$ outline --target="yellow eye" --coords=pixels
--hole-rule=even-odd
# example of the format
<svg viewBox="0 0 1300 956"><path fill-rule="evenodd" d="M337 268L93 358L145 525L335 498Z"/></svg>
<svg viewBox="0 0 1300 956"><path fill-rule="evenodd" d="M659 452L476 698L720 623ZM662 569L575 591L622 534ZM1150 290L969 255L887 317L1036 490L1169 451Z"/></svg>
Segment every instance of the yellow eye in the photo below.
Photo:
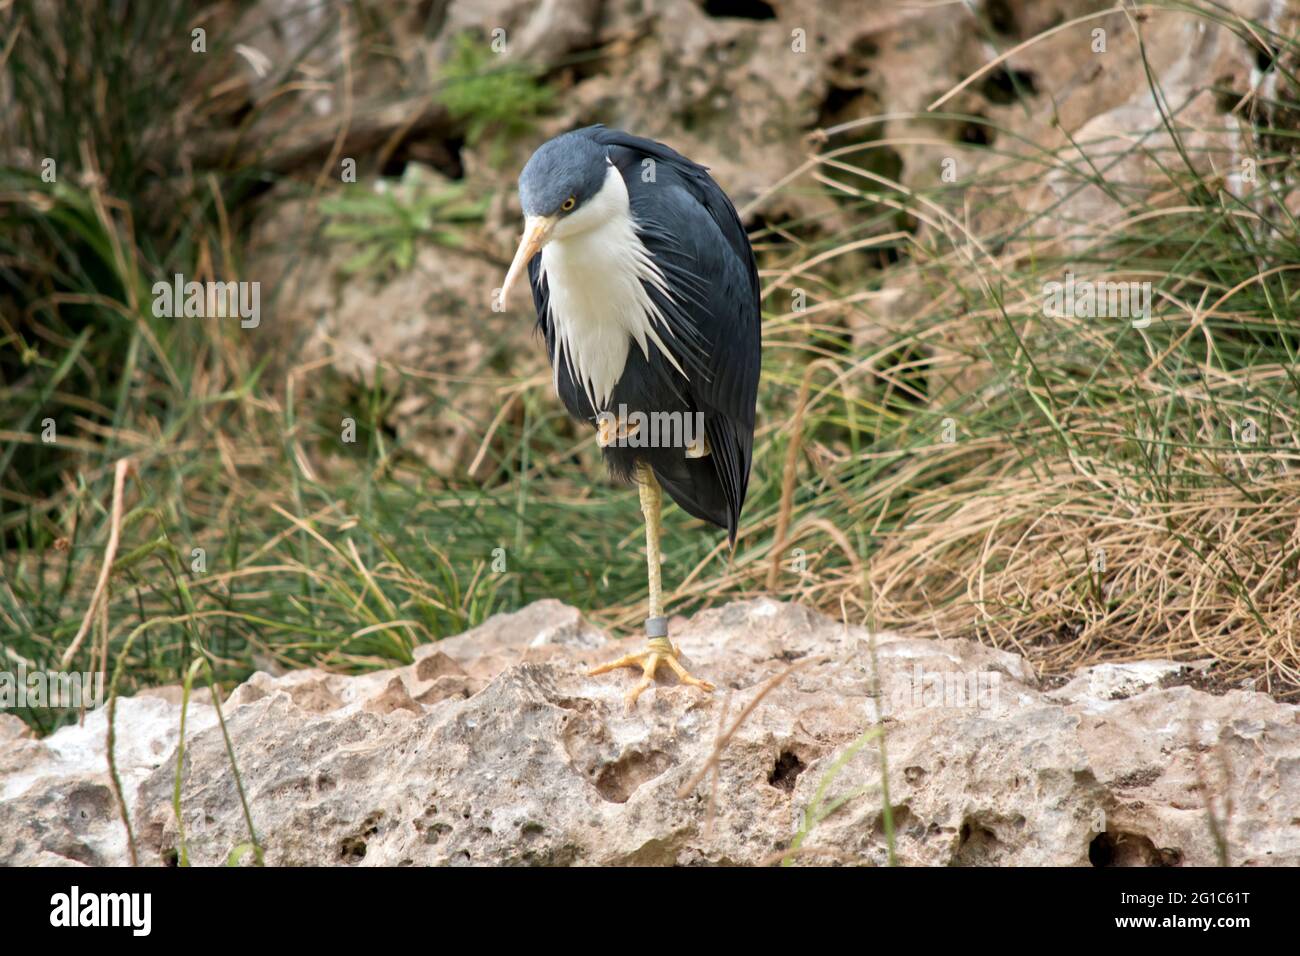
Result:
<svg viewBox="0 0 1300 956"><path fill-rule="evenodd" d="M576 206L576 197L570 196L562 203L561 209L566 212L570 211Z"/></svg>

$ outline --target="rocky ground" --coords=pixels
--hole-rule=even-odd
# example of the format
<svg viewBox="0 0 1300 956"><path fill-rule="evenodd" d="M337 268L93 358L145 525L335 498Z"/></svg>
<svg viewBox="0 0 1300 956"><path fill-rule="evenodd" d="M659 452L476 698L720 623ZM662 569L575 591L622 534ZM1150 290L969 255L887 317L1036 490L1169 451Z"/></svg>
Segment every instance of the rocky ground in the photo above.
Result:
<svg viewBox="0 0 1300 956"><path fill-rule="evenodd" d="M675 633L694 670L720 685L713 697L661 683L629 714L622 703L632 672L588 678L584 668L625 650L563 604L546 600L420 650L410 666L353 677L309 671L255 675L232 693L223 708L252 816L269 864L280 865L529 864L762 864L799 844L799 862L886 863L881 771L886 756L898 861L910 865L1300 865L1300 708L1240 689L1216 696L1193 688L1195 668L1161 661L1093 667L1061 686L1047 686L1018 655L970 642L878 635L879 691L875 690L869 634L796 606L757 599L676 621ZM105 766L106 711L42 740L32 739L17 718L0 715L0 864L123 864L129 861L126 837ZM179 844L174 798L179 689L165 688L118 701L117 761L142 864L175 863ZM181 789L182 816L191 863L220 865L249 835L211 698L200 695L190 705ZM870 732L882 715L887 753Z"/></svg>
<svg viewBox="0 0 1300 956"><path fill-rule="evenodd" d="M339 269L357 250L315 239L314 203L297 198L292 181L268 193L253 220L250 255L260 280L281 290L269 328L294 360L330 360L335 370L368 387L378 376L401 395L388 420L405 448L442 474L469 466L501 401L496 383L470 383L457 391L455 416L438 415L439 401L420 374L491 379L498 348L509 352L508 367L520 373L546 374L526 296L502 314L489 307L520 235L515 176L538 143L569 128L600 122L666 142L710 168L756 234L773 222L807 243L826 242L859 221L808 178L811 155L849 149L838 158L910 189L931 190L949 168L972 191L954 190L954 212L980 234L1051 207L1063 242L1092 236L1146 189L1166 189L1175 129L1183 157L1209 179L1220 175L1239 195L1241 162L1270 123L1278 71L1230 25L1176 10L1144 10L1140 16L1090 0L1004 0L941 7L839 0L716 3L693 0L451 0L442 4L378 4L394 33L378 57L359 54L350 67L359 122L344 123L342 98L317 86L277 98L250 135L280 143L269 164L286 173L315 176L346 128L341 155L359 157L362 188L378 188L372 160L383 144L397 144L390 166L411 171L417 190L434 192L458 181L492 202L458 249L422 242L412 268L380 282ZM531 64L557 92L552 110L527 136L475 145L437 104L440 74L459 36L486 36L498 28L509 38L505 61ZM275 64L303 55L315 75L340 71L338 44L307 46L321 12L303 0L262 0L248 6L238 33ZM922 292L892 283L886 296L819 314L861 343L916 311ZM1061 163L1101 162L1121 192L1077 186L1073 170L1037 183L1043 150L1061 153ZM1229 0L1228 13L1285 30L1300 16L1285 0ZM856 284L881 264L867 252L828 262L824 278ZM269 83L237 59L229 69L247 78L246 103L268 96ZM902 218L872 228L913 232L921 245L934 241L921 219ZM936 100L1012 48L1017 53L933 109ZM778 316L791 307L787 288L769 294L764 308ZM1004 257L1041 255L1037 234L1023 248L1008 242ZM793 262L762 253L763 267L786 270ZM1001 170L1009 154L1023 156L1023 169ZM861 180L844 172L835 181L861 187ZM1092 15L1074 27L1047 33L1061 24Z"/></svg>

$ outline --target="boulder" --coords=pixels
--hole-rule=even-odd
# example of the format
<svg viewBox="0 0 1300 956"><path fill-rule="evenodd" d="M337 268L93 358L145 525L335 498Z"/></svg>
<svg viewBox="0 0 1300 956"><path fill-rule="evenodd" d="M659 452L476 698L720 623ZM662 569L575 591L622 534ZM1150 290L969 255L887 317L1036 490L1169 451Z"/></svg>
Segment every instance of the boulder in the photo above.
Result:
<svg viewBox="0 0 1300 956"><path fill-rule="evenodd" d="M266 861L272 865L673 864L762 864L780 861L884 864L891 827L897 862L915 865L1298 865L1300 853L1300 709L1248 690L1213 696L1178 678L1189 669L1166 661L1100 665L1054 687L1017 654L960 639L938 640L869 631L792 605L759 599L701 612L673 634L693 671L719 685L712 697L664 680L629 713L623 703L633 672L587 677L586 668L627 650L567 606L548 600L493 618L468 633L419 648L412 665L353 676L304 669L276 677L258 672L222 705L245 795ZM130 858L104 758L105 711L38 741L0 723L7 751L0 761L0 864L124 864ZM142 863L172 864L181 844L172 802L179 707L173 695L150 694L118 701L118 763ZM239 794L210 698L190 703L180 809L191 863L222 864L248 837ZM888 766L889 821L880 784Z"/></svg>

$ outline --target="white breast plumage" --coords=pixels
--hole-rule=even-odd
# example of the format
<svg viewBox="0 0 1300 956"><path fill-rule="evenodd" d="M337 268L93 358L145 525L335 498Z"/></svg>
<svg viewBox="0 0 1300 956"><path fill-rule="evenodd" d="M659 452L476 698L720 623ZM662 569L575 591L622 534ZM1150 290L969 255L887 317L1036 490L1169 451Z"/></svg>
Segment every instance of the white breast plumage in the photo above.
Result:
<svg viewBox="0 0 1300 956"><path fill-rule="evenodd" d="M606 409L625 366L630 345L634 341L646 356L652 342L685 378L685 372L659 335L660 327L671 337L671 329L645 288L645 282L671 298L660 268L638 235L625 184L619 171L611 165L601 189L558 227L553 238L542 250L542 268L549 290L549 309L555 336L554 372L557 389L562 364L585 392L597 413Z"/></svg>

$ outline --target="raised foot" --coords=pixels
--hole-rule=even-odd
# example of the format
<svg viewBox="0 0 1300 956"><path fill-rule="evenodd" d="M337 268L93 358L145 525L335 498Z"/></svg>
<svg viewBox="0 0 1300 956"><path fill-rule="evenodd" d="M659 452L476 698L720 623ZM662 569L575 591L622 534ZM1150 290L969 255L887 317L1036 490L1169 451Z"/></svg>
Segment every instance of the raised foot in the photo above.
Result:
<svg viewBox="0 0 1300 956"><path fill-rule="evenodd" d="M713 684L692 676L678 660L679 652L666 638L654 638L649 641L646 650L639 653L631 654L589 670L588 676L594 676L624 667L640 667L643 672L642 678L626 695L628 710L632 709L640 695L655 683L656 672L661 663L666 663L683 685L695 686L707 693L715 689Z"/></svg>

